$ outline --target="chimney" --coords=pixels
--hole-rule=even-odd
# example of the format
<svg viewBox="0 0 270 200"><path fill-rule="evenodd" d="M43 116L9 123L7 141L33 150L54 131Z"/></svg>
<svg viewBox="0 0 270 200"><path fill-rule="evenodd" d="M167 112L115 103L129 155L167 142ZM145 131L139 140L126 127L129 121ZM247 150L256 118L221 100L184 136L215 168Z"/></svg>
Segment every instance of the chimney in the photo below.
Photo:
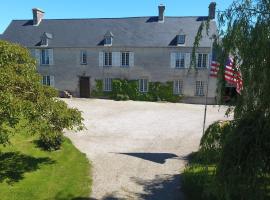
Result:
<svg viewBox="0 0 270 200"><path fill-rule="evenodd" d="M158 22L164 22L164 16L165 6L162 4L161 3L158 7L159 11Z"/></svg>
<svg viewBox="0 0 270 200"><path fill-rule="evenodd" d="M211 19L215 19L216 9L216 3L215 2L211 2L209 5L209 12L208 17Z"/></svg>
<svg viewBox="0 0 270 200"><path fill-rule="evenodd" d="M32 10L33 14L33 24L34 26L38 26L39 24L42 20L44 15L44 11L41 10L37 8L33 8Z"/></svg>

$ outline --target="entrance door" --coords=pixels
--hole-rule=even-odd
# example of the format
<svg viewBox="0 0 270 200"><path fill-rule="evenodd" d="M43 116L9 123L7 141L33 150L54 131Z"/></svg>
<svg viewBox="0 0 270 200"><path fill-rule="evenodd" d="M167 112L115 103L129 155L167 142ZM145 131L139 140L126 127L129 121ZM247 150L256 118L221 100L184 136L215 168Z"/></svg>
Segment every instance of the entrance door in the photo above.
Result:
<svg viewBox="0 0 270 200"><path fill-rule="evenodd" d="M80 97L85 98L89 98L90 96L90 78L88 77L80 77L80 82L79 80L80 88Z"/></svg>

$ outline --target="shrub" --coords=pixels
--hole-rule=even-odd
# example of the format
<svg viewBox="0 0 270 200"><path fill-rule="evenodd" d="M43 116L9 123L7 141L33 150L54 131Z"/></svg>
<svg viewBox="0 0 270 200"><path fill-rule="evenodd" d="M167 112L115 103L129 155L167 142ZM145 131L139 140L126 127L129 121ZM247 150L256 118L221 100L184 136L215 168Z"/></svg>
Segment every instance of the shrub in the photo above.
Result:
<svg viewBox="0 0 270 200"><path fill-rule="evenodd" d="M232 124L234 124L230 121L217 121L210 125L205 132L205 133L202 137L200 142L200 146L199 155L204 162L209 163L216 163L219 161L221 152L224 145L224 142L227 135L228 135L232 128Z"/></svg>
<svg viewBox="0 0 270 200"><path fill-rule="evenodd" d="M51 151L52 150L56 150L60 149L62 143L64 138L62 134L58 132L47 132L49 133L44 133L40 134L40 138L38 142L39 147L43 148L43 149Z"/></svg>
<svg viewBox="0 0 270 200"><path fill-rule="evenodd" d="M102 80L96 80L96 89L92 92L92 96L97 97L108 97L115 100L126 100L131 99L129 100L148 101L161 101L176 102L180 101L181 97L181 96L173 94L173 82L162 83L158 82L149 82L149 90L147 93L143 93L139 92L138 85L138 81L136 80L126 80L114 79L112 83L112 91L110 92L103 92Z"/></svg>

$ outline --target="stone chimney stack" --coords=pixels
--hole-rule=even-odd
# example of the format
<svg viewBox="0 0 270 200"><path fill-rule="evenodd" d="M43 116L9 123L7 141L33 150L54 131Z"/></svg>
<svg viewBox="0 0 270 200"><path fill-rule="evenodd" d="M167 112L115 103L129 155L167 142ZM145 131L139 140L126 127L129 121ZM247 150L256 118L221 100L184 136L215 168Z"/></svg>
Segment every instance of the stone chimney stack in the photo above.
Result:
<svg viewBox="0 0 270 200"><path fill-rule="evenodd" d="M33 8L32 10L33 14L33 24L34 26L38 26L39 24L42 20L44 16L44 11L41 11L43 10L37 8Z"/></svg>
<svg viewBox="0 0 270 200"><path fill-rule="evenodd" d="M164 16L165 6L162 4L161 3L158 7L159 11L158 22L164 22L164 18L166 18Z"/></svg>
<svg viewBox="0 0 270 200"><path fill-rule="evenodd" d="M215 2L211 2L209 5L209 12L208 16L211 20L214 19L215 19L216 9L216 3Z"/></svg>

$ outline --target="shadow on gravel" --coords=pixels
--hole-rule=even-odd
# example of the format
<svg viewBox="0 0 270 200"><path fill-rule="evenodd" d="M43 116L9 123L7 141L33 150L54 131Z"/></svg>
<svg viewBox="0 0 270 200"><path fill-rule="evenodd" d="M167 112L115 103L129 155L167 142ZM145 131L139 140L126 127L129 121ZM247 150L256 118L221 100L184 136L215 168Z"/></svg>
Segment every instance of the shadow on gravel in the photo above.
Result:
<svg viewBox="0 0 270 200"><path fill-rule="evenodd" d="M179 157L175 154L169 153L139 153L136 152L132 153L116 153L119 154L126 155L135 157L139 158L153 162L161 164L164 164L165 163L167 159L177 158Z"/></svg>
<svg viewBox="0 0 270 200"><path fill-rule="evenodd" d="M175 174L177 175L159 175L153 180L145 180L137 178L132 178L132 181L143 187L143 193L138 193L134 194L139 198L137 199L152 200L185 200L184 196L181 192L180 184L181 180L181 178L180 174Z"/></svg>

